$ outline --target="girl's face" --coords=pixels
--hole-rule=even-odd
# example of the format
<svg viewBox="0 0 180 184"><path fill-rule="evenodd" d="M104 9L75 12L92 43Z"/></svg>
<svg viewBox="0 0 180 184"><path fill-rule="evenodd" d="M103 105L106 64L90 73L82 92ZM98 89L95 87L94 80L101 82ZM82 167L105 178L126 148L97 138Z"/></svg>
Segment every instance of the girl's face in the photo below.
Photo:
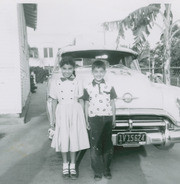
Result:
<svg viewBox="0 0 180 184"><path fill-rule="evenodd" d="M71 77L72 73L73 75L74 67L71 65L66 64L61 67L62 75L66 78L67 78Z"/></svg>

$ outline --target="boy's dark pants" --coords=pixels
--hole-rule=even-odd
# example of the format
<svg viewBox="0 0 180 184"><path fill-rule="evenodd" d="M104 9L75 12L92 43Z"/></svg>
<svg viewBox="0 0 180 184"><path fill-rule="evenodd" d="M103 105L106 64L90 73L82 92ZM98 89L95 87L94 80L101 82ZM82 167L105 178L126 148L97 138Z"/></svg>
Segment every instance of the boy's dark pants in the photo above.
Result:
<svg viewBox="0 0 180 184"><path fill-rule="evenodd" d="M112 134L112 116L96 116L94 117L89 117L89 121L91 129L90 132L90 141L91 147L90 152L91 150L91 162L92 170L93 168L95 174L100 175L104 172L109 172L110 170L110 166L113 154Z"/></svg>

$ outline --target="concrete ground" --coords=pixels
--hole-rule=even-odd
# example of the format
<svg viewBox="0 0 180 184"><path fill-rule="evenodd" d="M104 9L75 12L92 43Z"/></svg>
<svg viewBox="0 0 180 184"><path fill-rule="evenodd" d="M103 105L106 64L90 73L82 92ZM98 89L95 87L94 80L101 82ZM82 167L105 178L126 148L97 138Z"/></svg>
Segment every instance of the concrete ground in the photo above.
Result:
<svg viewBox="0 0 180 184"><path fill-rule="evenodd" d="M0 125L0 184L60 184L67 183L82 184L94 184L93 173L90 166L89 151L87 151L79 167L80 170L79 177L76 181L68 180L63 180L61 173L62 159L60 154L55 152L50 146L51 142L48 138L48 134L47 132L49 125L46 113L45 94L46 84L39 84L37 92L38 93L32 94L30 105L27 118L27 123L23 125ZM180 181L180 144L176 144L170 151L165 151L159 150L152 146L149 146L137 148L115 149L112 167L113 180L109 180L103 179L96 183L103 184L178 184Z"/></svg>

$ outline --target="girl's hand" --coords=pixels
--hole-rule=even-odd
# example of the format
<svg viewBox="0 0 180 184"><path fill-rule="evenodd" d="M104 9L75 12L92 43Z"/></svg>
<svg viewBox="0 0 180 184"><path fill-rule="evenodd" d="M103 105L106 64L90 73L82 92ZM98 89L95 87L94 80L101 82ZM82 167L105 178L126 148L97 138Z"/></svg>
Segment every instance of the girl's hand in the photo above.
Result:
<svg viewBox="0 0 180 184"><path fill-rule="evenodd" d="M55 128L55 123L56 125L55 120L53 120L50 124L51 127L54 128Z"/></svg>
<svg viewBox="0 0 180 184"><path fill-rule="evenodd" d="M51 124L50 129L53 129L51 130L55 131L55 126L52 126Z"/></svg>
<svg viewBox="0 0 180 184"><path fill-rule="evenodd" d="M89 130L91 129L88 121L86 124L86 129Z"/></svg>

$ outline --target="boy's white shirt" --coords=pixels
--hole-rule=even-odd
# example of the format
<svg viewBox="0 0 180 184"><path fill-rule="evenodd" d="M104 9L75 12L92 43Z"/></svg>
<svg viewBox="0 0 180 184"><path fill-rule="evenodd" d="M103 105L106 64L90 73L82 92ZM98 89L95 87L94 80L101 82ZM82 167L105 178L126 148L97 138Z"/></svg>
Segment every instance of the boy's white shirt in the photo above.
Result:
<svg viewBox="0 0 180 184"><path fill-rule="evenodd" d="M90 103L89 101L89 104L88 113L89 117L97 116L95 115L102 116L112 116L112 108L110 102L111 100L109 94L104 93L104 90L106 92L110 92L113 86L107 81L105 79L105 84L103 83L99 84L101 85L101 90L103 93L101 94L99 94L99 90L97 84L95 87L92 85L93 77L89 83L84 86L84 89L86 89L89 95L89 96L93 94L94 97ZM103 103L100 103L100 101L103 101ZM97 97L94 96L97 95ZM109 98L108 99L108 100L105 99ZM105 112L104 110L105 108Z"/></svg>

